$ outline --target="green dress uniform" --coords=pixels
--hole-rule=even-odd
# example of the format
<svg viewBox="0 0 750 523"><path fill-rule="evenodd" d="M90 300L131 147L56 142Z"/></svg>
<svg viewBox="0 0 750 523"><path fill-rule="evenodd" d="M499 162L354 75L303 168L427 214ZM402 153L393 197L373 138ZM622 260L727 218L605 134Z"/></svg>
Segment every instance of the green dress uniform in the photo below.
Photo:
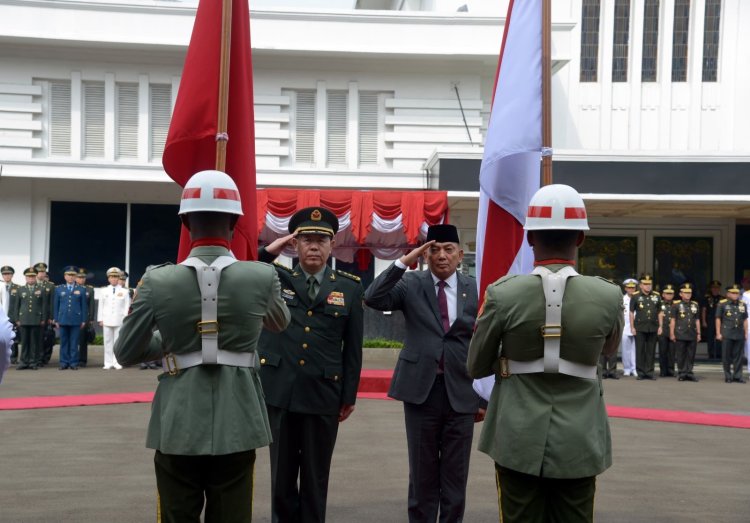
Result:
<svg viewBox="0 0 750 523"><path fill-rule="evenodd" d="M681 381L698 381L693 373L693 369L697 344L697 340L699 332L696 323L699 319L700 309L698 302L691 300L681 300L673 304L672 309L672 318L671 320L676 340L675 347L678 371L678 379Z"/></svg>
<svg viewBox="0 0 750 523"><path fill-rule="evenodd" d="M41 343L42 330L48 316L46 291L43 286L36 284L20 286L16 291L15 298L11 301L14 305L12 312L9 316L12 322L18 324L21 337L21 352L17 369L36 369L42 364Z"/></svg>
<svg viewBox="0 0 750 523"><path fill-rule="evenodd" d="M721 299L716 309L715 318L720 324L722 359L725 382L744 382L742 375L742 362L746 333L746 323L748 316L746 305L740 300Z"/></svg>
<svg viewBox="0 0 750 523"><path fill-rule="evenodd" d="M270 447L272 477L273 521L325 521L325 515L330 465L338 431L338 415L342 405L355 405L362 361L363 319L363 288L358 277L326 267L318 276L319 289L311 299L306 274L299 265L291 269L276 263L277 273L281 282L281 294L291 312L291 325L281 333L264 332L258 345L261 358L261 377L273 433L273 442ZM267 260L276 257L261 249L258 259Z"/></svg>
<svg viewBox="0 0 750 523"><path fill-rule="evenodd" d="M479 450L491 456L496 464L501 491L501 519L511 521L568 521L593 519L593 496L596 476L612 464L611 439L602 386L596 368L601 353L609 355L617 351L623 329L623 302L619 287L601 278L585 276L570 276L564 289L561 314L560 358L593 371L593 376L585 378L561 373L544 372L514 373L509 365L510 361L526 364L545 356L545 298L540 277L533 275L505 276L488 287L469 350L467 367L471 377L481 378L495 373L496 377L479 443ZM543 481L554 499L547 504L540 496L541 486L531 491L528 482ZM559 272L566 265L547 265L552 272Z"/></svg>
<svg viewBox="0 0 750 523"><path fill-rule="evenodd" d="M193 521L200 512L205 491L207 520L230 521L249 521L252 509L252 473L256 449L270 444L271 434L257 368L219 364L212 365L202 364L181 370L172 363L168 368L172 371L161 374L153 402L146 446L156 450L155 464L163 521ZM117 360L125 366L160 359L166 354L168 365L172 354L182 357L202 352L202 296L196 277L196 269L182 265L164 265L145 273L139 291L124 322L114 349ZM236 262L222 270L218 286L217 309L218 350L233 353L255 353L262 328L277 331L284 329L289 321L289 313L280 296L277 272L269 265L256 262ZM204 246L191 249L190 255L210 265L217 257L230 255L226 247Z"/></svg>
<svg viewBox="0 0 750 523"><path fill-rule="evenodd" d="M51 280L46 280L38 284L44 289L46 302L47 314L39 342L39 352L41 356L41 361L42 365L47 365L51 358L56 339L55 329L52 322L54 310L53 302L56 286Z"/></svg>
<svg viewBox="0 0 750 523"><path fill-rule="evenodd" d="M18 359L18 347L20 340L20 335L18 327L12 318L11 315L16 306L15 301L17 300L18 292L20 286L11 282L10 283L0 282L0 285L4 285L7 293L8 299L6 306L6 313L11 321L12 327L16 335L13 341L11 349L11 364L16 364Z"/></svg>
<svg viewBox="0 0 750 523"><path fill-rule="evenodd" d="M87 367L89 338L89 332L94 329L94 323L96 320L95 291L93 286L89 285L83 285L85 289L87 302L87 317L86 326L81 331L79 338L79 366L83 367Z"/></svg>
<svg viewBox="0 0 750 523"><path fill-rule="evenodd" d="M711 289L717 288L721 289L721 283L717 280L712 280L709 285L710 289L701 301L701 314L704 315L706 324L701 335L702 340L706 342L707 346L707 351L709 359L722 359L722 343L716 340L716 328L715 323L716 313L716 309L719 303L724 298L721 294L713 295Z"/></svg>
<svg viewBox="0 0 750 523"><path fill-rule="evenodd" d="M658 337L660 376L665 377L671 377L675 376L675 346L670 337L670 323L672 316L672 310L673 300L667 300L662 298L660 309L662 319L661 324L662 333Z"/></svg>
<svg viewBox="0 0 750 523"><path fill-rule="evenodd" d="M653 291L646 295L640 289L632 295L630 303L630 311L634 313L634 325L636 332L636 368L638 379L654 379L655 359L655 352L657 341L657 335L659 327L658 317L661 303L661 299L658 293Z"/></svg>

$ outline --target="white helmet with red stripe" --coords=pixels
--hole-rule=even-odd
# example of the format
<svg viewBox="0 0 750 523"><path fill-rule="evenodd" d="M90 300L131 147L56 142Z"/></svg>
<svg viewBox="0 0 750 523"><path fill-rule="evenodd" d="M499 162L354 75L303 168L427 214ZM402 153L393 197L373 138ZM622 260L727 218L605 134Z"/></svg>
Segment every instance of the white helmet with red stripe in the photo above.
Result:
<svg viewBox="0 0 750 523"><path fill-rule="evenodd" d="M243 215L240 194L234 181L224 172L213 170L207 170L196 173L188 181L183 190L178 215L194 212L218 212L239 215Z"/></svg>
<svg viewBox="0 0 750 523"><path fill-rule="evenodd" d="M535 193L530 202L524 227L525 230L589 230L586 210L583 200L578 192L570 186L562 184L553 184L542 187Z"/></svg>

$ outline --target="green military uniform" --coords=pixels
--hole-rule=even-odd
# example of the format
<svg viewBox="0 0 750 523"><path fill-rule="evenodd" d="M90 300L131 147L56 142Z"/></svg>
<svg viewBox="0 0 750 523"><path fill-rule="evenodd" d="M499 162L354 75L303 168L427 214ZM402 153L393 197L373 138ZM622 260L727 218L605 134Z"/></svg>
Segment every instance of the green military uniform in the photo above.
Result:
<svg viewBox="0 0 750 523"><path fill-rule="evenodd" d="M15 306L14 301L16 298L19 286L11 281L7 283L4 281L0 281L0 293L3 293L3 298L0 302L0 306L3 307L10 320L11 309ZM11 320L12 327L16 334L11 347L11 364L15 364L17 362L18 354L18 344L20 336L18 333L18 326ZM4 266L0 268L0 275L10 274L12 276L15 272L12 266Z"/></svg>
<svg viewBox="0 0 750 523"><path fill-rule="evenodd" d="M30 369L37 369L41 363L42 355L40 351L42 330L44 324L49 316L47 309L48 303L46 291L42 285L36 284L20 286L17 290L15 296L12 300L13 308L9 316L12 322L18 324L21 337L21 353L17 370ZM36 271L32 266L24 270L24 275L36 275Z"/></svg>
<svg viewBox="0 0 750 523"><path fill-rule="evenodd" d="M247 491L235 493L235 487L227 483L221 492L207 492L207 496L217 496L210 506L218 505L225 514L248 514L252 501L252 467L255 457L254 449L269 445L271 435L257 368L226 365L201 365L174 371L174 360L166 360L173 372L161 374L154 398L146 445L156 450L157 485L162 492L170 488L169 499L174 500L176 490L193 488L190 484L177 485L166 482L165 477L208 474L213 478L226 467L228 473L243 474L239 487ZM166 354L184 355L202 351L202 340L198 324L202 321L201 294L196 278L196 269L181 265L165 265L153 269L144 275L138 295L125 319L114 349L117 360L125 366L162 358ZM289 313L279 294L279 282L274 269L270 265L254 262L236 262L221 271L217 301L218 349L232 353L255 353L262 327L276 331L285 328L289 320ZM218 256L229 256L229 251L224 247L204 246L194 248L189 254L210 265ZM185 514L194 507L166 506L162 495L162 508L172 514ZM218 514L210 514L218 521L223 519Z"/></svg>
<svg viewBox="0 0 750 523"><path fill-rule="evenodd" d="M45 290L47 316L39 341L39 353L41 356L41 366L48 364L51 358L56 338L54 326L52 324L54 310L53 301L56 285L47 278L37 283ZM48 266L43 262L33 265L37 272L43 271L48 274Z"/></svg>
<svg viewBox="0 0 750 523"><path fill-rule="evenodd" d="M630 302L630 310L634 315L633 325L636 331L636 368L638 379L654 379L655 359L655 352L657 341L657 335L659 327L658 319L661 302L661 298L657 292L651 291L646 295L640 289L632 295ZM653 283L650 274L643 274L640 279L640 283Z"/></svg>
<svg viewBox="0 0 750 523"><path fill-rule="evenodd" d="M480 378L497 373L479 443L479 450L491 456L497 464L499 477L506 475L505 485L513 485L512 492L503 491L503 505L508 495L534 513L545 510L544 504L530 501L535 494L524 486L528 478L546 478L555 483L550 488L559 489L559 497L567 496L562 492L590 493L578 508L572 498L559 505L553 502L558 518L554 521L570 521L570 509L593 518L593 501L594 477L612 464L611 439L601 381L595 377L599 355L616 353L623 329L623 302L619 287L601 278L578 276L569 278L563 292L559 358L594 371L593 378L585 378L559 373L512 373L507 361L529 363L545 356L545 345L541 330L545 323L545 298L540 277L532 275L504 277L488 287L469 351L468 370L471 377ZM510 520L536 521L529 513ZM556 273L566 266L558 264L546 267ZM505 505L501 514L507 515Z"/></svg>
<svg viewBox="0 0 750 523"><path fill-rule="evenodd" d="M699 332L700 307L697 301L682 299L672 305L671 331L675 339L675 348L677 361L679 381L699 381L693 374L693 369ZM680 290L693 289L689 284L683 284Z"/></svg>
<svg viewBox="0 0 750 523"><path fill-rule="evenodd" d="M81 330L79 338L79 367L86 367L87 363L89 339L89 333L94 329L96 318L95 291L93 286L84 283L82 286L85 288L87 303L87 308L88 316L86 326ZM87 273L85 269L80 269L77 277L85 280Z"/></svg>
<svg viewBox="0 0 750 523"><path fill-rule="evenodd" d="M674 343L670 338L670 323L672 316L672 309L674 292L674 288L672 284L667 284L662 291L662 299L660 307L661 329L661 333L658 337L660 377L675 377L675 348ZM671 295L670 299L666 298Z"/></svg>
<svg viewBox="0 0 750 523"><path fill-rule="evenodd" d="M719 323L719 327L722 338L721 343L723 369L726 383L737 382L745 383L742 374L742 361L745 342L747 335L747 327L748 313L745 303L738 299L722 299L716 308L714 324ZM738 297L740 287L736 284L728 288L728 292L736 292Z"/></svg>

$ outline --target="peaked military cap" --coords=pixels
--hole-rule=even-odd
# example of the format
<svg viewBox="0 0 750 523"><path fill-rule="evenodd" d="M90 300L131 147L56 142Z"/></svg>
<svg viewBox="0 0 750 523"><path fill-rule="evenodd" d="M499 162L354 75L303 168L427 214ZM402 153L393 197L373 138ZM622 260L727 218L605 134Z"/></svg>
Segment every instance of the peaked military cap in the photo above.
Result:
<svg viewBox="0 0 750 523"><path fill-rule="evenodd" d="M428 230L426 240L428 242L433 240L439 243L444 243L448 242L455 243L459 243L459 238L457 229L454 225L446 224L437 224L429 227Z"/></svg>
<svg viewBox="0 0 750 523"><path fill-rule="evenodd" d="M716 287L721 288L722 285L720 281L716 280L712 280L709 285L711 287Z"/></svg>
<svg viewBox="0 0 750 523"><path fill-rule="evenodd" d="M34 267L36 266L32 266L27 268L24 270L24 276L36 276L37 274L37 269Z"/></svg>
<svg viewBox="0 0 750 523"><path fill-rule="evenodd" d="M651 274L649 273L642 273L640 277L640 283L647 284L653 284L653 279Z"/></svg>
<svg viewBox="0 0 750 523"><path fill-rule="evenodd" d="M32 267L38 272L47 272L48 268L47 264L43 262L40 262L36 264Z"/></svg>
<svg viewBox="0 0 750 523"><path fill-rule="evenodd" d="M693 285L687 281L680 286L680 291L683 292L692 292L693 290Z"/></svg>
<svg viewBox="0 0 750 523"><path fill-rule="evenodd" d="M126 271L122 270L121 272L120 270L119 279L121 280L125 280L127 279L129 275Z"/></svg>
<svg viewBox="0 0 750 523"><path fill-rule="evenodd" d="M64 274L68 274L77 275L78 271L78 270L75 266L71 265L64 267Z"/></svg>
<svg viewBox="0 0 750 523"><path fill-rule="evenodd" d="M87 277L88 273L86 269L81 267L79 267L76 276L79 277Z"/></svg>
<svg viewBox="0 0 750 523"><path fill-rule="evenodd" d="M297 211L290 219L288 229L290 233L307 234L320 234L334 237L339 228L339 222L335 214L329 210L323 207L309 207Z"/></svg>
<svg viewBox="0 0 750 523"><path fill-rule="evenodd" d="M0 269L0 274L14 274L15 272L14 268L10 266L2 266Z"/></svg>
<svg viewBox="0 0 750 523"><path fill-rule="evenodd" d="M667 284L664 286L664 290L663 288L662 293L669 293L674 294L675 290L674 291L674 286L671 284Z"/></svg>
<svg viewBox="0 0 750 523"><path fill-rule="evenodd" d="M118 267L111 267L107 270L106 275L108 277L113 276L117 276L118 278L121 276L122 272Z"/></svg>
<svg viewBox="0 0 750 523"><path fill-rule="evenodd" d="M632 278L627 278L629 279L624 280L623 285L624 287L629 288L635 288L638 281Z"/></svg>
<svg viewBox="0 0 750 523"><path fill-rule="evenodd" d="M740 285L736 283L730 284L732 285L727 286L726 291L729 292L740 293Z"/></svg>

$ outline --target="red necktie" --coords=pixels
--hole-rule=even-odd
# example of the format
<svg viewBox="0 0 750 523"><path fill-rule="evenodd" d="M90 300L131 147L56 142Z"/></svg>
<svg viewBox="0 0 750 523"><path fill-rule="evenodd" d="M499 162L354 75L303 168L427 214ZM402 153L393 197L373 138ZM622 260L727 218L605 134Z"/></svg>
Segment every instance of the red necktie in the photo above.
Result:
<svg viewBox="0 0 750 523"><path fill-rule="evenodd" d="M441 280L437 283L438 289L437 296L439 308L441 316L441 320L444 331L447 332L450 330L450 323L447 302L447 297L444 289L447 284L445 281Z"/></svg>

